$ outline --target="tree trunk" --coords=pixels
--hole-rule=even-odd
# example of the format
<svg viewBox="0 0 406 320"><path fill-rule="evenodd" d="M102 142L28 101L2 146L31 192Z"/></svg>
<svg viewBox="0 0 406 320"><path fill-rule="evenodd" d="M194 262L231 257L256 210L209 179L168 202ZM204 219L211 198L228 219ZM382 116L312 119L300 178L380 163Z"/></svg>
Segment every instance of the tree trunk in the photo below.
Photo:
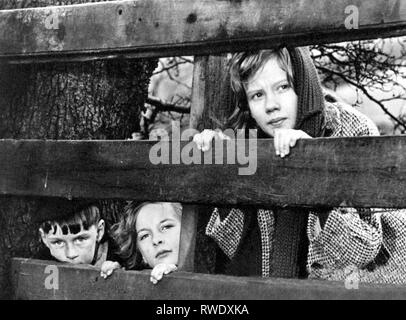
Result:
<svg viewBox="0 0 406 320"><path fill-rule="evenodd" d="M0 64L0 138L25 139L121 139L129 138L132 132L139 131L140 113L147 95L149 79L157 64L157 60L143 60L114 60L77 63L64 63L21 65ZM31 216L36 211L36 199L10 196L2 196L0 200L0 298L10 298L9 268L10 258L14 256L29 257L33 255L39 250L40 244L38 232L32 225ZM6 9L74 4L97 1L75 0L5 0L0 3L0 9ZM109 201L102 201L103 213L108 223L113 223L124 202Z"/></svg>

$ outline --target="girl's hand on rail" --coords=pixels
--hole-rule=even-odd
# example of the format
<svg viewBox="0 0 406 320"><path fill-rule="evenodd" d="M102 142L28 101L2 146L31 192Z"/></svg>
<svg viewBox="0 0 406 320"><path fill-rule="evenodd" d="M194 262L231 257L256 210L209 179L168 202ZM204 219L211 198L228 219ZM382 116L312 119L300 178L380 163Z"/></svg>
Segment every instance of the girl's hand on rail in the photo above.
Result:
<svg viewBox="0 0 406 320"><path fill-rule="evenodd" d="M163 275L166 275L177 270L177 266L174 264L168 264L163 263L156 265L152 270L150 279L153 284L156 284L162 279Z"/></svg>
<svg viewBox="0 0 406 320"><path fill-rule="evenodd" d="M121 268L121 266L118 262L110 261L104 261L101 267L101 274L99 275L105 279L111 275L115 269L117 269Z"/></svg>
<svg viewBox="0 0 406 320"><path fill-rule="evenodd" d="M197 145L198 149L203 151L204 152L210 150L212 143L213 139L216 140L231 140L231 138L224 134L221 130L217 129L218 130L213 130L205 129L200 133L196 134L193 138L193 140Z"/></svg>
<svg viewBox="0 0 406 320"><path fill-rule="evenodd" d="M293 148L296 144L297 140L302 139L311 139L312 137L308 135L308 134L301 130L287 129L274 129L274 143L275 153L282 158L286 157L290 152L290 148Z"/></svg>

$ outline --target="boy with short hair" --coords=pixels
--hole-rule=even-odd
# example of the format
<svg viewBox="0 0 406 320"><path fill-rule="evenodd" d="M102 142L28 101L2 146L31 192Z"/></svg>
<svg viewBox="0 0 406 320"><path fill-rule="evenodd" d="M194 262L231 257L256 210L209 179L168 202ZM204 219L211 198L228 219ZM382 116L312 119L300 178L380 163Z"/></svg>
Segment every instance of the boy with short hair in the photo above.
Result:
<svg viewBox="0 0 406 320"><path fill-rule="evenodd" d="M41 201L39 208L34 217L34 220L39 227L39 232L43 242L47 248L40 253L37 258L48 260L55 260L75 264L88 264L100 267L102 263L108 259L116 259L111 257L113 251L109 247L108 234L107 236L105 221L101 218L99 206L93 201L73 199L75 200L70 200L63 198L48 198Z"/></svg>

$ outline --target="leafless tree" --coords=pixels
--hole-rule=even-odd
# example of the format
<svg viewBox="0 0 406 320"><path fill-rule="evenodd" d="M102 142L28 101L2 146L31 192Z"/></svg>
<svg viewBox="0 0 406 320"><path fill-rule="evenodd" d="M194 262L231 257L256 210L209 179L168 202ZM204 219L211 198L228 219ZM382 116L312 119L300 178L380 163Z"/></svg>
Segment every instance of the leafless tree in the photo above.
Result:
<svg viewBox="0 0 406 320"><path fill-rule="evenodd" d="M406 101L406 38L402 38L382 39L313 46L312 51L314 62L322 76L322 82L326 87L334 90L344 83L351 85L357 90L359 98L357 103L361 103L361 96L364 95L379 106L390 118L403 134L406 128L405 116L400 115L396 116L388 110L387 103L391 101L398 100Z"/></svg>

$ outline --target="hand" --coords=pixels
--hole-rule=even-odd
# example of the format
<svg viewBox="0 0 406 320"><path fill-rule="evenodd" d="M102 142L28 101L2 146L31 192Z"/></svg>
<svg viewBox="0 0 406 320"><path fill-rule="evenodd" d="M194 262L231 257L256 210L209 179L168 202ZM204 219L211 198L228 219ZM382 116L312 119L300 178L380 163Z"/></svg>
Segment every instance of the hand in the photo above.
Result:
<svg viewBox="0 0 406 320"><path fill-rule="evenodd" d="M152 270L150 279L153 284L156 284L162 279L163 275L166 275L172 272L177 270L177 266L174 264L168 264L163 263L156 265Z"/></svg>
<svg viewBox="0 0 406 320"><path fill-rule="evenodd" d="M142 134L143 133L138 132L134 132L131 134L131 138L127 138L126 140L131 140L138 141L143 139Z"/></svg>
<svg viewBox="0 0 406 320"><path fill-rule="evenodd" d="M302 130L286 129L275 129L274 134L274 146L276 154L283 158L289 154L291 148L293 148L296 144L297 140L302 139L306 139L313 138Z"/></svg>
<svg viewBox="0 0 406 320"><path fill-rule="evenodd" d="M104 261L101 267L101 274L99 275L105 279L112 274L115 269L119 269L121 266L118 262L110 261Z"/></svg>
<svg viewBox="0 0 406 320"><path fill-rule="evenodd" d="M212 142L213 139L218 140L231 140L231 138L224 134L223 134L221 130L213 130L205 129L200 133L196 134L193 138L193 140L197 145L198 149L203 151L204 152L210 150Z"/></svg>

